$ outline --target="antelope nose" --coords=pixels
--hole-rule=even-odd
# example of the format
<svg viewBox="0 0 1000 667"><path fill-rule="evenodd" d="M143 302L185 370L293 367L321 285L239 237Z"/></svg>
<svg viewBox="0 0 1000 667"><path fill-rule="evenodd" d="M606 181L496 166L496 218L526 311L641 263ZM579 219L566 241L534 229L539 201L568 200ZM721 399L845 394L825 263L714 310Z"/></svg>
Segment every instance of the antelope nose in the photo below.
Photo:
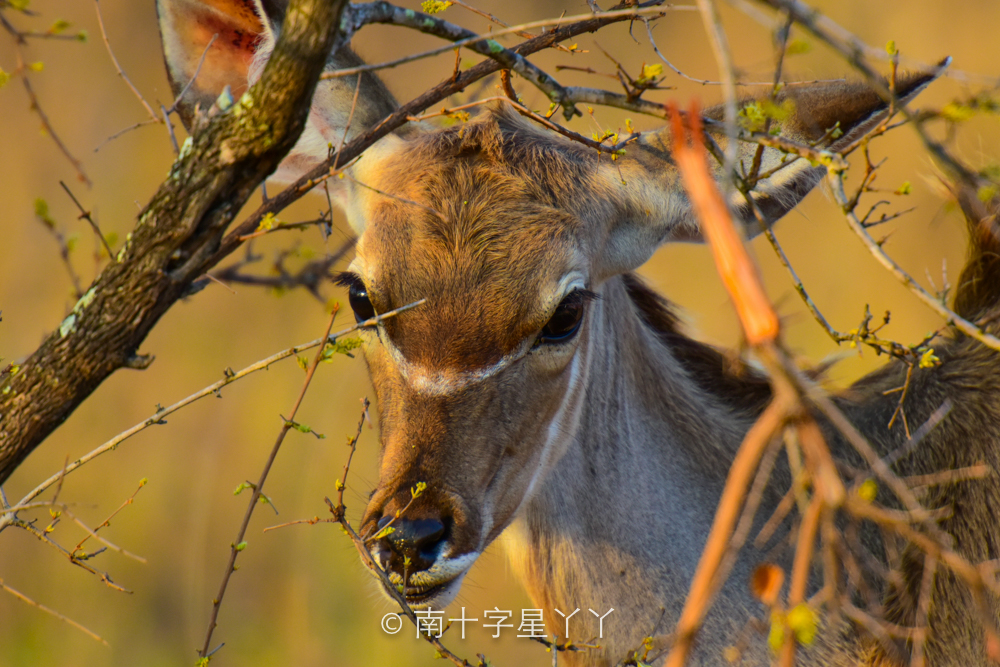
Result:
<svg viewBox="0 0 1000 667"><path fill-rule="evenodd" d="M442 542L446 532L446 526L442 521L434 518L412 519L396 518L391 525L392 531L382 540L395 557L390 559L390 567L401 574L405 569L412 573L429 569L437 558L438 545ZM392 518L387 516L381 518L378 523L380 529L388 525ZM404 559L409 559L409 565L405 564Z"/></svg>

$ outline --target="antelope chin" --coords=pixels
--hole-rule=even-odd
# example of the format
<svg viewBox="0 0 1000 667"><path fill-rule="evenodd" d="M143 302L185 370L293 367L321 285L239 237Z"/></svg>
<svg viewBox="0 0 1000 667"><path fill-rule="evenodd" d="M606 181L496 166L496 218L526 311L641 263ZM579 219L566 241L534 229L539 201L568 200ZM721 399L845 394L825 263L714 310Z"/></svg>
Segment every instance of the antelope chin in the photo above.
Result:
<svg viewBox="0 0 1000 667"><path fill-rule="evenodd" d="M453 558L439 558L430 569L411 574L402 593L408 605L416 611L430 608L442 609L452 602L460 589L463 579L479 555L479 552L472 552ZM403 583L401 575L395 572L388 572L390 582L397 587ZM392 598L383 585L383 593Z"/></svg>
<svg viewBox="0 0 1000 667"><path fill-rule="evenodd" d="M452 602L460 589L464 573L454 579L427 587L406 587L404 596L407 603L413 610L422 610L432 608L442 609Z"/></svg>

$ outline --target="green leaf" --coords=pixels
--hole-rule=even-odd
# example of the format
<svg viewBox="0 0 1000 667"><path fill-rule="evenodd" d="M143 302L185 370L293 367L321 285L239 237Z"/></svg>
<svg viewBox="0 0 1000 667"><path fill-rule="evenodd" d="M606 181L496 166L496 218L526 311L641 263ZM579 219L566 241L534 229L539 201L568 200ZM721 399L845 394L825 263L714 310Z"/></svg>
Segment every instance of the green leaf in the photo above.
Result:
<svg viewBox="0 0 1000 667"><path fill-rule="evenodd" d="M240 552L244 550L247 546L247 542L245 540L234 546L235 551Z"/></svg>
<svg viewBox="0 0 1000 667"><path fill-rule="evenodd" d="M794 633L798 643L805 646L809 646L814 642L818 628L819 620L818 615L815 610L805 603L800 603L788 612L787 617L787 621L789 626Z"/></svg>
<svg viewBox="0 0 1000 667"><path fill-rule="evenodd" d="M267 231L272 229L276 226L280 226L282 223L278 221L274 213L268 212L258 225L257 231Z"/></svg>
<svg viewBox="0 0 1000 667"><path fill-rule="evenodd" d="M47 32L50 34L60 34L70 27L71 23L63 19L59 19L54 22L50 27Z"/></svg>
<svg viewBox="0 0 1000 667"><path fill-rule="evenodd" d="M886 44L885 48L887 55L893 56L898 54L898 50L896 44L894 40L889 40Z"/></svg>
<svg viewBox="0 0 1000 667"><path fill-rule="evenodd" d="M377 540L392 534L396 531L395 527L391 526L386 526L370 538L372 541Z"/></svg>
<svg viewBox="0 0 1000 667"><path fill-rule="evenodd" d="M862 500L868 503L873 502L877 494L878 488L877 484L872 478L867 479L858 487L857 494Z"/></svg>
<svg viewBox="0 0 1000 667"><path fill-rule="evenodd" d="M649 65L643 64L640 75L634 83L638 86L651 85L655 84L657 78L662 76L663 72L663 64L655 64Z"/></svg>
<svg viewBox="0 0 1000 667"><path fill-rule="evenodd" d="M330 362L335 354L342 354L354 357L350 353L354 350L362 346L363 342L360 337L355 337L351 338L339 339L333 342L328 344L323 353L320 361Z"/></svg>
<svg viewBox="0 0 1000 667"><path fill-rule="evenodd" d="M40 198L36 198L34 204L34 212L36 217L44 224L51 229L55 228L55 223L50 214L49 207L45 199Z"/></svg>
<svg viewBox="0 0 1000 667"><path fill-rule="evenodd" d="M941 110L940 115L947 120L954 122L962 122L972 118L977 111L969 105L958 102L951 102Z"/></svg>
<svg viewBox="0 0 1000 667"><path fill-rule="evenodd" d="M9 82L10 75L1 68L0 69L0 90Z"/></svg>
<svg viewBox="0 0 1000 667"><path fill-rule="evenodd" d="M325 435L314 431L307 425L298 423L292 420L286 420L285 422L287 426L305 434L312 434L318 439L325 439Z"/></svg>
<svg viewBox="0 0 1000 667"><path fill-rule="evenodd" d="M741 109L738 116L738 122L745 129L751 132L762 132L770 119L779 123L791 117L795 109L794 102L789 99L784 100L779 104L767 99L753 101Z"/></svg>
<svg viewBox="0 0 1000 667"><path fill-rule="evenodd" d="M812 49L812 43L803 39L790 39L786 46L786 54L790 56L804 54L810 52Z"/></svg>
<svg viewBox="0 0 1000 667"><path fill-rule="evenodd" d="M940 364L940 360L934 353L934 348L929 348L922 353L919 364L919 368L933 368Z"/></svg>

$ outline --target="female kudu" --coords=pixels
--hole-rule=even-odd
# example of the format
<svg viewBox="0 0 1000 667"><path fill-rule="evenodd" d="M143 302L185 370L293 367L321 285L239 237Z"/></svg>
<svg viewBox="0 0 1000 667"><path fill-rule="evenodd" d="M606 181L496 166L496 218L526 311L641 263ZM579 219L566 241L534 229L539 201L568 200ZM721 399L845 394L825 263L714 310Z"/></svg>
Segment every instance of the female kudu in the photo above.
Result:
<svg viewBox="0 0 1000 667"><path fill-rule="evenodd" d="M769 397L768 383L747 370L737 374L718 352L683 335L667 303L631 275L662 242L698 239L699 231L672 160L667 131L645 134L615 163L539 127L500 103L459 127L392 134L378 143L339 180L337 197L359 238L356 258L343 278L359 320L426 297L426 304L363 333L365 354L381 409L380 478L364 515L362 533L372 534L409 504L390 534L371 548L413 607L443 607L453 599L475 558L502 533L515 571L546 618L550 634L565 635L562 617L578 607L604 614L602 649L568 656L572 664L611 665L653 633L668 632L677 619L735 450ZM185 118L209 107L227 84L238 99L266 62L282 23L285 3L278 0L157 0L170 79L178 93L191 80L212 34L220 34L185 99ZM954 410L903 466L932 471L996 458L1000 419L996 353L956 334L934 345L943 365L914 375L906 412L920 423L947 398ZM359 133L395 109L395 102L377 77L364 75L348 132L357 79L350 77L321 81L304 135L278 172L287 179L328 158L328 147ZM885 105L876 93L860 84L831 83L795 89L795 114L780 124L783 136L804 143L827 137L824 148L835 151L882 121ZM984 661L984 641L967 593L944 572L936 578L927 656L932 665ZM998 488L991 480L948 487L954 515L941 523L973 563L997 557ZM744 583L762 554L744 549L703 628L695 660L716 665L751 610L760 610ZM898 399L881 391L902 384L906 366L894 362L856 384L841 406L882 452L907 440L901 426L885 429ZM766 149L754 199L771 222L794 207L824 172L801 158L780 169L782 153ZM960 315L976 320L997 312L1000 284L990 256L1000 247L992 235L977 234L973 262L958 293ZM817 664L878 664L880 649L846 631L828 633L802 659ZM570 637L581 641L599 635L598 618L585 612L575 618ZM896 91L907 100L935 76L917 75L898 80ZM887 617L900 622L912 619L914 602L896 594ZM330 70L359 63L347 49L328 58ZM745 203L732 203L751 233L758 226ZM748 663L768 661L767 647L755 647L744 655ZM740 145L741 158L750 164L757 146ZM411 504L410 489L423 481L428 489ZM770 491L763 500L763 512L773 509L778 496ZM920 584L919 566L907 575Z"/></svg>

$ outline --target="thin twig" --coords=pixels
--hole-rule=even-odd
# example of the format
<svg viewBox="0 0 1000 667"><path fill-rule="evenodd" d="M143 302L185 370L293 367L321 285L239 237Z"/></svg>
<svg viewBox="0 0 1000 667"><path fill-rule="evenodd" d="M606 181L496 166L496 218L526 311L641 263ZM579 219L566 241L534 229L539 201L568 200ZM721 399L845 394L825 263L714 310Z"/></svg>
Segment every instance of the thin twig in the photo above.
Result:
<svg viewBox="0 0 1000 667"><path fill-rule="evenodd" d="M737 119L737 107L734 66L727 38L714 0L697 0L699 8L721 76L724 99L725 132L727 139L723 172L723 192L728 192L732 186L732 175L739 147L736 138L738 134Z"/></svg>
<svg viewBox="0 0 1000 667"><path fill-rule="evenodd" d="M113 252L98 225L94 220L90 211L86 211L63 180L58 182L77 207L80 212L78 219L86 220L90 225L93 231L106 251L111 262L116 263L118 262Z"/></svg>
<svg viewBox="0 0 1000 667"><path fill-rule="evenodd" d="M231 546L229 559L217 594L213 601L212 610L203 646L198 656L206 658L210 650L212 636L217 624L218 614L225 596L231 576L235 569L235 563L239 554L246 546L244 538L254 511L262 495L262 489L286 435L294 426L294 420L301 405L317 368L323 357L324 347L320 347L308 369L302 387L287 419L285 419L258 480L254 486L250 501L235 539ZM331 314L321 340L328 340L337 312L337 308Z"/></svg>
<svg viewBox="0 0 1000 667"><path fill-rule="evenodd" d="M519 34L535 28L541 28L575 23L595 17L591 14L582 14L542 20L520 24L489 33L472 35L457 40L447 45L394 60L375 64L368 64L326 72L322 75L321 79L328 79L354 75L360 73L390 68L450 51L455 48L469 45L481 40L492 39L509 34ZM697 7L688 5L673 5L666 7L654 7L625 9L600 13L600 19L633 17L637 18L652 14L666 15L666 11L697 11Z"/></svg>
<svg viewBox="0 0 1000 667"><path fill-rule="evenodd" d="M220 390L227 385L255 372L268 369L270 365L327 342L331 343L348 334L359 329L376 326L383 321L424 303L423 299L356 324L332 336L326 341L321 338L283 350L251 365L238 372L227 370L223 379L214 383L170 406L158 409L153 415L120 434L66 466L65 473L60 471L38 485L18 502L16 506L23 506L31 501L62 478L95 458L116 448L120 444L137 433L151 426L164 423L163 418L207 396L218 395ZM15 519L12 513L5 512L0 518L0 532Z"/></svg>
<svg viewBox="0 0 1000 667"><path fill-rule="evenodd" d="M110 525L110 521L126 507L134 502L135 497L138 493L147 483L144 478L140 483L136 491L103 521L95 528L91 530L85 526L87 534L76 546L73 550L74 554L82 550L83 546L90 537L101 539L96 533L102 528ZM109 545L119 552L123 554L136 559L142 562L146 560L113 545Z"/></svg>
<svg viewBox="0 0 1000 667"><path fill-rule="evenodd" d="M39 117L45 130L53 140L58 148L74 168L80 181L91 187L92 183L83 169L82 163L71 153L52 125L47 115L44 111L28 77L28 68L24 60L20 44L18 43L15 51L17 67L15 71L19 75L30 102L30 107Z"/></svg>
<svg viewBox="0 0 1000 667"><path fill-rule="evenodd" d="M218 38L218 32L211 37L207 44L199 60L194 73L190 79L178 94L171 105L166 111L167 115L175 112L184 96L195 82L200 73L208 53L213 44ZM154 119L161 120L156 118L154 113Z"/></svg>
<svg viewBox="0 0 1000 667"><path fill-rule="evenodd" d="M367 398L363 398L362 403L363 407L362 412L355 435L348 441L349 453L344 466L343 479L336 482L336 487L338 492L337 503L337 508L344 508L343 497L347 482L347 478L352 460L357 448L357 444L368 416L368 409L370 404Z"/></svg>
<svg viewBox="0 0 1000 667"><path fill-rule="evenodd" d="M8 586L0 578L0 588L26 603L37 608L46 613L76 628L102 644L109 646L108 642L95 633L79 623L41 604L36 602L22 593Z"/></svg>
<svg viewBox="0 0 1000 667"><path fill-rule="evenodd" d="M965 319L944 305L933 295L928 292L900 266L884 252L883 248L869 233L867 229L861 222L852 208L844 190L844 172L831 168L828 179L835 201L841 206L849 226L862 241L865 246L878 262L910 290L921 301L946 321L965 334L992 349L1000 351L1000 339Z"/></svg>
<svg viewBox="0 0 1000 667"><path fill-rule="evenodd" d="M809 577L820 517L824 507L823 499L820 493L816 493L811 501L799 527L797 548L796 547L788 598L789 609L793 609L804 602ZM784 667L794 667L797 642L795 634L786 623L785 634L785 641L783 646L780 664Z"/></svg>
<svg viewBox="0 0 1000 667"><path fill-rule="evenodd" d="M157 119L157 115L125 74L112 50L105 28L102 15L99 4L100 0L94 0L95 7L98 23L104 44L117 72L118 76L124 81L136 97L152 119Z"/></svg>

